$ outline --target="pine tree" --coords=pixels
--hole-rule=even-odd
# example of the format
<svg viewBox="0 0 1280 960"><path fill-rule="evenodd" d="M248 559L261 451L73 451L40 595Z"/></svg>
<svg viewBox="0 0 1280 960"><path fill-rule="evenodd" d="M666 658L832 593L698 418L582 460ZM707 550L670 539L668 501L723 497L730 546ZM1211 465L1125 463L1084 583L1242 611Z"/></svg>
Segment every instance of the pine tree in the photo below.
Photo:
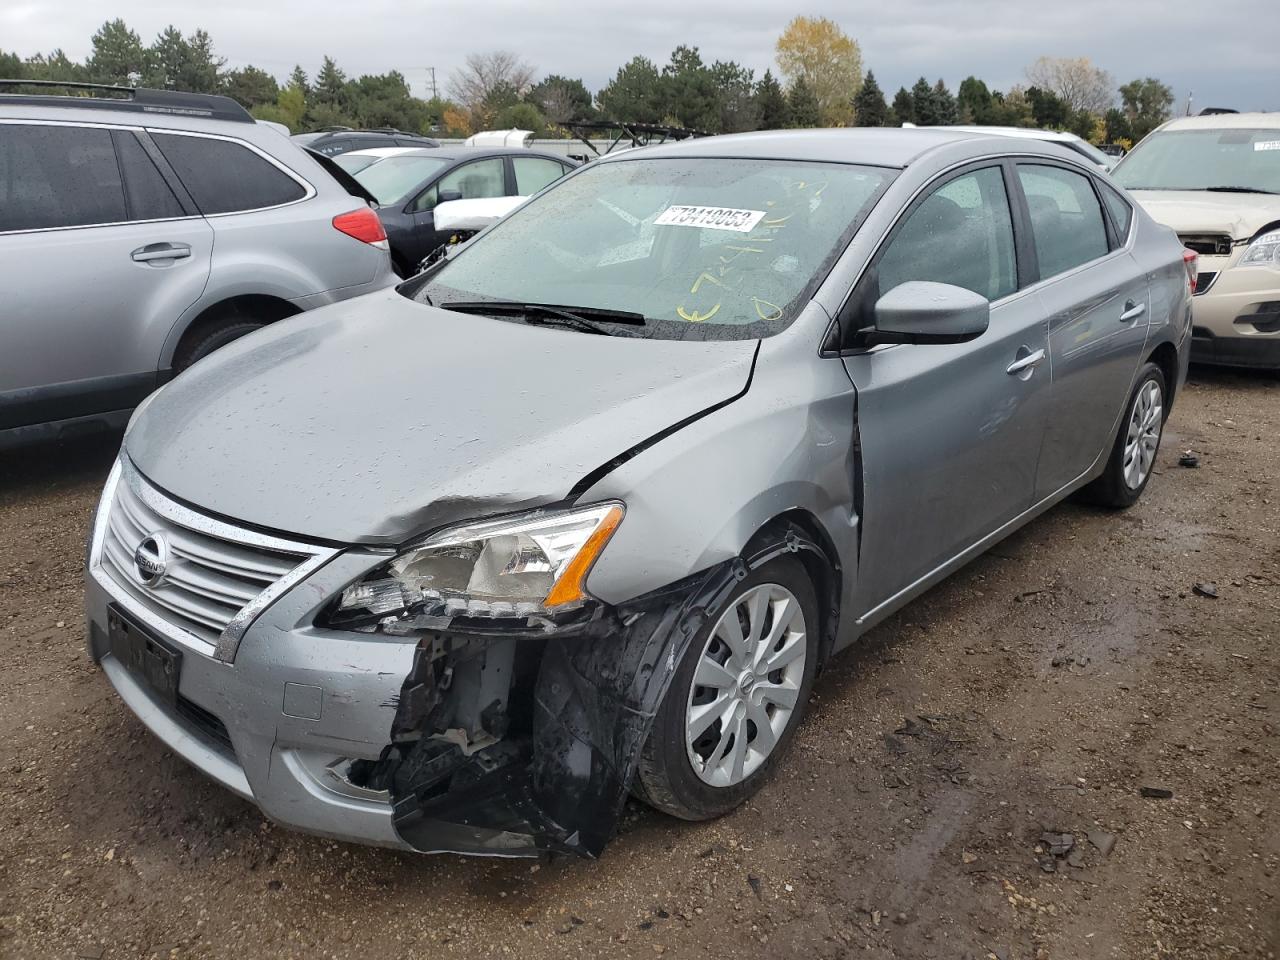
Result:
<svg viewBox="0 0 1280 960"><path fill-rule="evenodd" d="M820 104L814 92L802 76L797 78L788 93L788 105L790 116L790 126L794 128L810 128L820 126L822 121Z"/></svg>
<svg viewBox="0 0 1280 960"><path fill-rule="evenodd" d="M789 105L784 91L769 69L756 85L755 97L760 129L781 129L790 125Z"/></svg>
<svg viewBox="0 0 1280 960"><path fill-rule="evenodd" d="M916 125L925 126L936 124L934 105L933 88L922 75L913 86L910 93L912 106L913 121Z"/></svg>
<svg viewBox="0 0 1280 960"><path fill-rule="evenodd" d="M932 122L939 125L955 125L958 121L958 110L956 100L947 87L940 77L932 89L932 100L935 120Z"/></svg>
<svg viewBox="0 0 1280 960"><path fill-rule="evenodd" d="M854 125L863 127L884 126L890 125L890 110L883 93L875 79L872 71L868 70L861 88L853 99L854 115Z"/></svg>
<svg viewBox="0 0 1280 960"><path fill-rule="evenodd" d="M900 87L893 100L892 111L897 124L910 123L915 123L914 101L911 92L904 87Z"/></svg>

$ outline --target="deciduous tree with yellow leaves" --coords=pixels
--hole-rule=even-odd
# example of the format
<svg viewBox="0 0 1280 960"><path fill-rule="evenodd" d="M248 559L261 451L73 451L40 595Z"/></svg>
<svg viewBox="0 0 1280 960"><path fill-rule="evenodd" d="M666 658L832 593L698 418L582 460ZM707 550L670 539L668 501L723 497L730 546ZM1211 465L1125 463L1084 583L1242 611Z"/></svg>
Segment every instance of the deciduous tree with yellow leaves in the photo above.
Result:
<svg viewBox="0 0 1280 960"><path fill-rule="evenodd" d="M797 16L790 22L777 41L776 56L780 70L790 86L802 78L817 99L822 123L828 126L845 126L852 122L854 112L852 102L862 83L862 59L858 43L843 32L835 22L824 17L814 18Z"/></svg>

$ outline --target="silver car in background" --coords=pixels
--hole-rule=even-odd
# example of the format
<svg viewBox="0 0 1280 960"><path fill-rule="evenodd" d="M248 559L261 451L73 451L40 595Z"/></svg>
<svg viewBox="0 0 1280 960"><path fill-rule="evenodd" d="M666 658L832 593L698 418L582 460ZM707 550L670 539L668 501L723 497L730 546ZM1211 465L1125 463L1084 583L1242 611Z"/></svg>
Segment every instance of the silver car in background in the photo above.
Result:
<svg viewBox="0 0 1280 960"><path fill-rule="evenodd" d="M0 372L0 448L124 424L132 408L171 375L251 330L300 312L387 286L394 280L384 232L365 196L355 195L321 165L332 161L309 155L272 125L257 122L240 105L225 97L152 90L27 82L0 84L0 113ZM89 96L51 95L66 87L82 88Z"/></svg>
<svg viewBox="0 0 1280 960"><path fill-rule="evenodd" d="M95 518L86 585L89 648L122 698L172 750L285 825L325 835L407 849L520 857L548 850L599 855L630 791L674 816L699 820L727 813L760 787L796 732L819 666L932 584L1076 490L1111 508L1134 504L1149 481L1164 422L1186 374L1193 269L1177 240L1081 158L1053 145L939 130L837 130L760 133L695 140L602 158L564 178L438 264L399 287L252 334L178 377L137 412Z"/></svg>

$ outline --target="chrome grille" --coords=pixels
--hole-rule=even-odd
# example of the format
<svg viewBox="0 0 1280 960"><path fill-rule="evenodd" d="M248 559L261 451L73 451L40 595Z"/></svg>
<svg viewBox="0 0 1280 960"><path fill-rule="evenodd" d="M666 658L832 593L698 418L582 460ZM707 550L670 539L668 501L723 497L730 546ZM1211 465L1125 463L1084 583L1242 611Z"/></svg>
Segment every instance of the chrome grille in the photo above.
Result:
<svg viewBox="0 0 1280 960"><path fill-rule="evenodd" d="M243 530L203 516L171 500L149 485L127 461L122 460L120 476L108 493L110 499L96 552L103 571L123 594L157 620L218 651L219 658L233 660L235 647L249 622L289 583L329 558L335 552ZM143 543L164 553L163 573L153 578L139 566L137 556Z"/></svg>

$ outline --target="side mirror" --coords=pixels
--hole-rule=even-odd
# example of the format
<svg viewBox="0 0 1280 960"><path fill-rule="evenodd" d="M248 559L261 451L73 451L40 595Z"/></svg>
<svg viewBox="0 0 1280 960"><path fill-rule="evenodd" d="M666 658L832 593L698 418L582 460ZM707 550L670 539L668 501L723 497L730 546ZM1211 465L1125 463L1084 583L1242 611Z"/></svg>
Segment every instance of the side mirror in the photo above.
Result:
<svg viewBox="0 0 1280 960"><path fill-rule="evenodd" d="M461 200L463 197L461 190L439 190L437 197L437 204L453 201Z"/></svg>
<svg viewBox="0 0 1280 960"><path fill-rule="evenodd" d="M880 298L874 308L874 331L870 334L875 343L958 343L975 339L988 329L990 318L990 303L986 298L967 289L948 284L923 281L909 281L894 288Z"/></svg>

